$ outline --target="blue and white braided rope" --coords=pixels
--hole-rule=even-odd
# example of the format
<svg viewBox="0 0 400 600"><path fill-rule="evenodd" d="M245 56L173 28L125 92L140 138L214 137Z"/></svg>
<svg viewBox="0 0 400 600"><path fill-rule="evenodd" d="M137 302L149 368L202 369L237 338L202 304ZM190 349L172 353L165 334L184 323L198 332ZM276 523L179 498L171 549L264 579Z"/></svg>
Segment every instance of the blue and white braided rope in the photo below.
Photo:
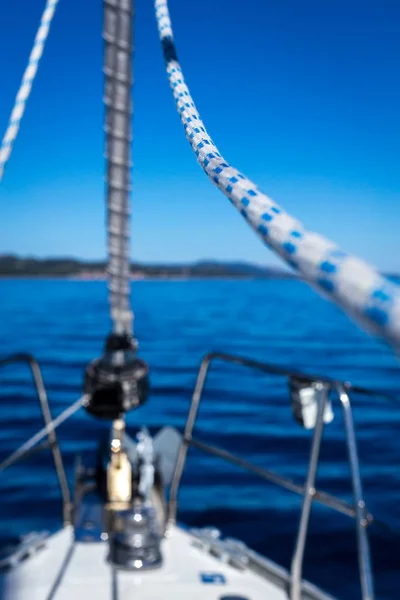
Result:
<svg viewBox="0 0 400 600"><path fill-rule="evenodd" d="M59 0L47 0L38 31L36 35L33 48L30 55L28 65L25 71L15 102L6 132L4 136L0 150L0 182L4 173L5 166L10 157L13 145L17 136L20 125L37 71L40 59L43 53L46 40L48 36L51 22L54 16L55 10Z"/></svg>
<svg viewBox="0 0 400 600"><path fill-rule="evenodd" d="M307 231L304 226L258 189L255 184L227 162L221 155L204 127L184 79L181 67L176 54L167 0L155 0L156 17L170 84L179 114L189 141L201 166L209 178L229 199L264 242L292 267L299 271L308 282L320 292L334 301L366 328L384 337L396 346L400 347L400 287L386 279L366 263L340 249L336 244L313 232Z"/></svg>

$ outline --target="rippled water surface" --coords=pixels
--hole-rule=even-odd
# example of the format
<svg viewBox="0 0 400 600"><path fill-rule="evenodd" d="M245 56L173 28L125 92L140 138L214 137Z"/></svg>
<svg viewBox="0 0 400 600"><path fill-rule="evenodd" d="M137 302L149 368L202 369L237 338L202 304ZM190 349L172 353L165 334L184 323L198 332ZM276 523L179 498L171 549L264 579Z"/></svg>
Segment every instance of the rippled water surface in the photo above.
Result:
<svg viewBox="0 0 400 600"><path fill-rule="evenodd" d="M141 281L133 284L133 306L136 314L135 327L141 354L151 365L152 393L149 403L127 418L131 428L145 423L153 430L166 424L183 428L200 360L208 350L218 350L344 379L395 393L400 390L398 361L388 347L359 331L338 309L318 297L300 281L253 281ZM109 327L106 284L102 282L0 280L1 315L0 330L1 355L22 351L32 352L41 362L54 416L59 413L80 395L83 371L88 361L99 355ZM285 380L219 363L212 368L197 425L197 436L301 482L305 476L310 436L292 420ZM215 459L191 450L180 496L180 520L190 525L217 525L224 534L238 537L273 560L288 567L299 515L300 498ZM382 523L371 526L371 543L378 599L399 599L400 533L400 405L358 396L353 403L365 493L369 509ZM0 479L0 531L2 538L40 528L56 528L60 521L60 498L49 455L40 454L8 470ZM313 508L305 560L305 576L345 600L359 599L355 530L353 521L316 504ZM1 460L41 426L40 411L30 381L30 376L23 366L10 366L0 372ZM351 493L341 413L336 403L334 422L326 428L318 479L319 487L351 501ZM70 481L73 477L74 455L94 449L100 424L81 411L59 430Z"/></svg>

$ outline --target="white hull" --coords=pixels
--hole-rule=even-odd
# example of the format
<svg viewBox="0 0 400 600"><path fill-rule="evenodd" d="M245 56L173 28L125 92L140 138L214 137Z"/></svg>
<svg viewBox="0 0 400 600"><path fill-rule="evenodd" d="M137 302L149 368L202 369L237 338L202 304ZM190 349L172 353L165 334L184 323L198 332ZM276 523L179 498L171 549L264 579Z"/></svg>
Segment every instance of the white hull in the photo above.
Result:
<svg viewBox="0 0 400 600"><path fill-rule="evenodd" d="M114 569L107 561L108 542L75 542L73 529L68 527L49 537L44 545L3 574L0 581L3 600L158 600L166 599L177 600L224 600L287 600L287 576L285 571L258 556L262 569L258 574L250 565L238 568L227 563L226 557L218 558L210 554L210 548L203 544L192 534L178 527L172 527L168 538L163 541L163 565L155 570L135 572ZM329 600L328 596L306 583L302 598Z"/></svg>

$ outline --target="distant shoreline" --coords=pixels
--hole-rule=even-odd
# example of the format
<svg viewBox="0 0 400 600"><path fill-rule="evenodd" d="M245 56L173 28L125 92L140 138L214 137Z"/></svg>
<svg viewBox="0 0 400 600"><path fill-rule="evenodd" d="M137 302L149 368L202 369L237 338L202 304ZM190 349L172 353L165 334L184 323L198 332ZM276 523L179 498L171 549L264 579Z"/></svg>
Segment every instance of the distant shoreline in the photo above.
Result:
<svg viewBox="0 0 400 600"><path fill-rule="evenodd" d="M222 279L291 278L296 276L287 270L243 262L221 262L209 260L192 263L166 263L150 264L131 262L130 267L131 279L135 281L142 280L178 280L201 279ZM49 258L21 257L13 255L0 255L0 278L19 279L27 278L32 279L48 278L53 279L69 279L87 281L107 279L107 263L103 261L84 261L74 258Z"/></svg>
<svg viewBox="0 0 400 600"><path fill-rule="evenodd" d="M165 263L151 264L130 262L130 275L131 281L154 281L225 280L238 280L242 281L257 280L300 280L304 278L299 274L282 268L272 267L237 261L227 262L205 260L200 262L175 264ZM84 261L79 259L66 257L52 258L21 257L13 255L0 255L0 280L58 280L81 281L104 281L108 280L107 271L107 263L103 261ZM386 273L384 276L397 281L400 276Z"/></svg>
<svg viewBox="0 0 400 600"><path fill-rule="evenodd" d="M223 276L219 275L195 276L183 276L176 275L150 276L137 277L133 276L129 277L131 281L198 281L202 280L235 281L266 280L279 280L300 279L298 276L289 274L288 276L270 275L271 276L243 275L229 275ZM29 275L16 275L0 274L0 280L46 280L51 281L55 280L64 281L80 281L85 282L96 281L107 282L107 276L94 276L52 275L45 274Z"/></svg>

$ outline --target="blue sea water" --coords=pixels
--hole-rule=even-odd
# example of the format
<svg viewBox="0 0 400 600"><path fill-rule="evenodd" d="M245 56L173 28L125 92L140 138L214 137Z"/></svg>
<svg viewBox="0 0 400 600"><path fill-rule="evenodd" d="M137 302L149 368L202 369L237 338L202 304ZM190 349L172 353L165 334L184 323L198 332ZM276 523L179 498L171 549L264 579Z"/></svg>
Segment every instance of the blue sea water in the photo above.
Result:
<svg viewBox="0 0 400 600"><path fill-rule="evenodd" d="M148 404L127 417L131 428L144 424L156 429L168 424L183 429L200 359L209 350L225 351L310 372L333 376L400 395L400 375L398 359L385 344L361 332L333 305L319 297L302 282L292 280L194 281L142 281L133 283L132 292L136 334L139 340L141 355L151 366L152 394ZM58 414L80 395L84 369L89 361L100 354L109 326L106 283L100 282L25 280L0 280L1 315L0 326L1 356L22 351L32 352L41 362L53 413ZM198 437L237 453L258 464L302 482L306 472L310 435L293 422L285 380L241 368L218 363L211 370L196 429ZM301 503L300 498L216 459L191 450L180 496L180 520L189 525L216 525L225 534L241 538L253 548L285 566L289 566ZM382 522L369 528L378 599L397 600L400 596L400 470L400 405L357 395L353 402L364 489L369 510ZM50 458L45 452L11 468L0 477L0 533L2 539L34 529L56 528L60 523L60 497ZM303 572L307 578L343 600L359 599L355 528L352 520L316 504L313 509ZM28 370L20 365L0 370L0 461L43 425ZM326 428L317 486L351 501L351 491L340 407L336 403L334 422ZM94 449L100 424L82 411L61 427L59 435L70 482L73 478L74 455Z"/></svg>

